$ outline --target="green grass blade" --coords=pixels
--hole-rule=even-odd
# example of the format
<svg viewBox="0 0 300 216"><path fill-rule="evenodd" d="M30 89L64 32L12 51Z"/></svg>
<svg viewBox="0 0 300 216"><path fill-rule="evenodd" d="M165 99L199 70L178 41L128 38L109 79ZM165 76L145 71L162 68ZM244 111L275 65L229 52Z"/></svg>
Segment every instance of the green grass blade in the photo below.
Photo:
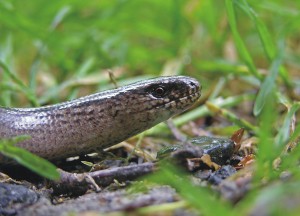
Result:
<svg viewBox="0 0 300 216"><path fill-rule="evenodd" d="M0 140L0 152L5 155L15 160L20 164L35 172L40 175L49 179L56 180L58 180L60 176L56 169L56 168L53 164L48 161L33 154L21 148L14 146L14 144L29 138L26 136L20 136L22 137L18 137L11 139L4 139Z"/></svg>
<svg viewBox="0 0 300 216"><path fill-rule="evenodd" d="M275 170L273 168L273 161L279 157L280 152L276 151L276 146L274 142L274 133L273 129L275 122L278 117L278 114L276 109L276 105L275 90L273 89L264 99L267 106L263 107L259 120L259 127L258 136L259 140L256 161L256 167L254 179L255 179L257 184L260 184L262 179L269 180L276 176Z"/></svg>
<svg viewBox="0 0 300 216"><path fill-rule="evenodd" d="M3 63L4 61L6 66L7 65L12 66L13 58L13 51L12 36L9 34L3 42L0 42L0 50L1 50L0 55L0 59ZM5 106L11 106L11 96L12 92L7 91L2 93L0 99L0 103ZM2 80L0 80L0 84L1 86L1 82L5 82L9 80L9 79L8 75L4 74Z"/></svg>
<svg viewBox="0 0 300 216"><path fill-rule="evenodd" d="M29 35L35 38L40 38L44 37L43 31L41 29L38 25L35 24L38 23L33 21L28 18L29 17L24 16L20 13L19 13L14 9L12 5L8 7L2 4L0 4L0 23L2 23L6 26L12 29L17 30L21 30L25 32Z"/></svg>
<svg viewBox="0 0 300 216"><path fill-rule="evenodd" d="M282 64L283 56L282 52L279 52L278 56L273 62L269 71L270 71L268 76L265 79L261 87L257 97L255 101L255 103L253 111L254 115L257 116L260 114L266 102L266 98L268 98L271 92L275 89L276 85L276 80L281 64ZM282 47L284 43L282 39L280 47Z"/></svg>
<svg viewBox="0 0 300 216"><path fill-rule="evenodd" d="M43 62L43 58L48 50L47 44L50 37L52 40L53 35L54 34L52 34L55 29L63 20L67 15L70 12L71 8L68 4L67 6L62 7L55 15L51 24L49 27L48 34L46 38L41 41L38 47L37 53L35 58L31 66L29 74L29 84L30 88L34 93L36 90L36 79L37 75L40 71L39 69Z"/></svg>
<svg viewBox="0 0 300 216"><path fill-rule="evenodd" d="M291 135L290 140L290 141L294 141L300 134L300 124L298 124L295 128L294 133Z"/></svg>
<svg viewBox="0 0 300 216"><path fill-rule="evenodd" d="M234 211L231 210L229 204L223 200L219 200L216 198L216 194L212 191L206 188L198 186L193 186L188 178L186 178L184 173L179 171L178 168L170 164L161 164L162 166L159 172L153 174L146 179L160 184L166 184L170 185L176 189L176 190L187 202L204 215L212 215L235 216Z"/></svg>
<svg viewBox="0 0 300 216"><path fill-rule="evenodd" d="M78 69L78 70L75 71L75 75L77 79L80 79L85 77L91 69L93 66L95 62L95 60L94 58L90 58L88 59L82 63ZM75 99L77 95L78 91L78 89L72 89L72 90L69 95L68 100Z"/></svg>
<svg viewBox="0 0 300 216"><path fill-rule="evenodd" d="M234 113L230 111L220 107L208 101L207 103L206 101L206 107L215 115L219 115L238 126L241 128L245 128L247 130L251 131L255 133L258 131L258 128L252 124L248 121L238 116Z"/></svg>
<svg viewBox="0 0 300 216"><path fill-rule="evenodd" d="M22 88L25 94L28 99L33 105L38 106L38 104L37 100L35 96L32 92L15 74L11 72L4 62L0 60L0 68L2 68L5 74L10 78L21 88Z"/></svg>
<svg viewBox="0 0 300 216"><path fill-rule="evenodd" d="M268 29L264 23L254 11L247 2L248 1L244 0L242 1L238 1L236 2L249 16L253 21L255 25L260 39L264 49L265 53L269 60L273 61L276 56L278 51L273 39ZM279 71L282 78L288 86L291 86L291 83L289 79L288 73L285 68L282 65Z"/></svg>
<svg viewBox="0 0 300 216"><path fill-rule="evenodd" d="M293 145L292 146L294 145L294 147L289 154L286 154L281 157L281 161L280 168L282 171L286 171L287 170L292 173L291 174L299 179L300 177L300 171L298 166L299 162L300 154L300 137L299 139L300 131L300 125L299 123L296 127L294 132L290 138L289 142Z"/></svg>
<svg viewBox="0 0 300 216"><path fill-rule="evenodd" d="M295 114L300 108L300 102L293 104L289 110L288 111L284 120L283 124L280 128L279 132L276 137L275 140L276 145L279 146L284 146L289 139L289 138L291 135L290 131L291 127L290 126L292 121Z"/></svg>
<svg viewBox="0 0 300 216"><path fill-rule="evenodd" d="M240 34L239 33L236 21L235 12L233 2L233 0L226 0L226 7L228 19L232 32L235 44L240 55L242 59L248 67L251 73L257 78L261 79L261 75L258 72L251 56L246 47Z"/></svg>

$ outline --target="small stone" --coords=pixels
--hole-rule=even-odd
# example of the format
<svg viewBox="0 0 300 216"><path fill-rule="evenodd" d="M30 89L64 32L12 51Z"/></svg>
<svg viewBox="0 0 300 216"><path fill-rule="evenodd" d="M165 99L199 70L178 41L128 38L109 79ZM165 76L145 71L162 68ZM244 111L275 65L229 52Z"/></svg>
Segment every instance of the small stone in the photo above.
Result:
<svg viewBox="0 0 300 216"><path fill-rule="evenodd" d="M0 183L0 215L15 215L20 209L24 208L29 205L31 205L37 202L39 198L38 194L32 190L24 186L4 183Z"/></svg>
<svg viewBox="0 0 300 216"><path fill-rule="evenodd" d="M227 166L224 166L220 169L215 172L210 176L208 180L211 184L218 185L225 179L237 172L236 171L235 168L229 165L225 165Z"/></svg>

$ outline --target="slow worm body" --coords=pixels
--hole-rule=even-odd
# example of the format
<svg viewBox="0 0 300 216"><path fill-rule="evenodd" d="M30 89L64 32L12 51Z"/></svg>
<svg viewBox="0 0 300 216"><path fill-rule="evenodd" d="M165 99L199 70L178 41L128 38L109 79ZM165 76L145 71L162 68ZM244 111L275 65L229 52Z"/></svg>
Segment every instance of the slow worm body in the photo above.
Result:
<svg viewBox="0 0 300 216"><path fill-rule="evenodd" d="M169 77L161 77L139 82L115 89L94 94L70 101L58 104L37 108L8 108L0 107L0 138L9 138L20 135L30 135L31 139L18 143L17 146L21 147L46 159L53 160L89 153L98 148L102 149L122 141L147 129L185 110L193 104L200 96L201 87L197 80L189 77L181 76L173 76ZM0 163L5 163L6 158L0 154Z"/></svg>

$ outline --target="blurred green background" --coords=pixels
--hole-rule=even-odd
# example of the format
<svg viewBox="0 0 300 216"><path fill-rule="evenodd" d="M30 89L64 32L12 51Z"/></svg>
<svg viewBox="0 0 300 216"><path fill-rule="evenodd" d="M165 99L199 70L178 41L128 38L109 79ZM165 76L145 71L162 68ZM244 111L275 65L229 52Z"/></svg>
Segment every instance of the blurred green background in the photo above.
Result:
<svg viewBox="0 0 300 216"><path fill-rule="evenodd" d="M230 12L224 1L218 0L117 0L98 0L84 1L74 0L44 1L0 0L0 59L5 66L23 82L23 87L18 87L18 83L0 69L0 89L5 90L0 101L0 105L29 105L27 100L10 100L18 98L16 92L24 91L25 85L31 93L26 94L33 105L44 104L78 96L74 91L74 87L83 86L95 86L90 92L107 88L107 71L112 71L118 80L128 80L123 83L154 76L182 74L195 77L203 83L205 93L211 91L221 79L227 81L222 94L227 95L232 95L233 91L245 91L248 84L259 86L259 76L252 70L257 70L259 74L266 74L274 56L268 54L268 46L262 43L256 21L252 18L254 13L266 29L267 41L275 51L279 40L283 38L286 42L284 49L284 63L289 67L289 71L284 77L286 86L292 82L290 77L298 73L299 67L299 2L278 0L262 1L253 0L249 1L231 1L234 9L236 28L255 68L251 67L245 58L241 57L242 48L235 37L230 20ZM299 83L298 77L294 82ZM249 7L253 13L249 14Z"/></svg>
<svg viewBox="0 0 300 216"><path fill-rule="evenodd" d="M280 198L286 196L291 200L286 184L277 184L277 189L272 188L272 183L283 182L281 174L287 171L293 178L292 191L299 195L299 160L300 156L299 141L300 127L299 123L300 95L300 1L288 0L127 0L61 0L46 1L0 0L0 106L24 107L50 104L113 87L107 72L112 72L119 85L146 78L164 75L188 75L196 78L203 84L203 93L197 108L173 120L177 127L194 119L197 124L191 126L209 133L229 136L236 130L242 127L248 131L248 137L258 138L255 159L253 177L254 187L248 196L241 201L234 212L225 208L222 200L217 202L213 193L196 192L192 187L185 195L190 202L204 210L210 215L243 215L256 203L268 203L262 208L278 210L284 205ZM174 182L175 187L181 188L189 185ZM208 101L215 106L201 106ZM214 126L222 128L217 132L212 130ZM292 213L299 215L297 205ZM214 119L202 120L209 115ZM161 175L161 180L165 179L166 175ZM233 125L228 132L224 130ZM274 206L274 199L279 205ZM261 190L262 186L266 187L265 191Z"/></svg>

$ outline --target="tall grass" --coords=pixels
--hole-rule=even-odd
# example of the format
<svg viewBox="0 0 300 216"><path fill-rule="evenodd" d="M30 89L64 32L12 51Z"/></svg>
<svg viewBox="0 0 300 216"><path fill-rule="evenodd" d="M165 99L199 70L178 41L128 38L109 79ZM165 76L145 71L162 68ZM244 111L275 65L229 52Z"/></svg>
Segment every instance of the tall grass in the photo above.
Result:
<svg viewBox="0 0 300 216"><path fill-rule="evenodd" d="M300 179L298 163L300 152L298 147L300 130L299 119L299 90L300 86L298 45L299 35L300 1L268 0L264 1L252 0L227 0L223 1L209 0L204 1L190 0L185 1L177 0L112 1L104 0L81 1L77 0L45 1L30 1L25 4L20 0L11 1L3 0L0 4L0 89L1 93L0 102L1 106L38 106L77 97L81 94L111 87L107 75L107 68L114 73L119 83L129 82L151 76L178 74L190 75L200 80L203 86L203 103L207 100L218 107L228 109L242 119L246 116L257 129L254 136L259 139L253 181L254 188L233 208L207 189L193 188L188 179L183 179L184 184L178 183L168 176L175 172L172 168L156 175L155 181L168 183L175 187L186 201L206 215L248 213L261 199L271 201L273 188L277 196L283 196L291 191L280 185L274 187L273 183L279 181L282 172L289 172L293 177L288 187L299 190L295 185ZM202 106L175 119L175 125L181 125L191 120L195 120L210 114L208 107ZM274 168L274 160L281 160L280 166ZM286 147L293 144L293 151L287 153ZM153 129L152 133L165 132ZM244 104L248 104L246 110Z"/></svg>

